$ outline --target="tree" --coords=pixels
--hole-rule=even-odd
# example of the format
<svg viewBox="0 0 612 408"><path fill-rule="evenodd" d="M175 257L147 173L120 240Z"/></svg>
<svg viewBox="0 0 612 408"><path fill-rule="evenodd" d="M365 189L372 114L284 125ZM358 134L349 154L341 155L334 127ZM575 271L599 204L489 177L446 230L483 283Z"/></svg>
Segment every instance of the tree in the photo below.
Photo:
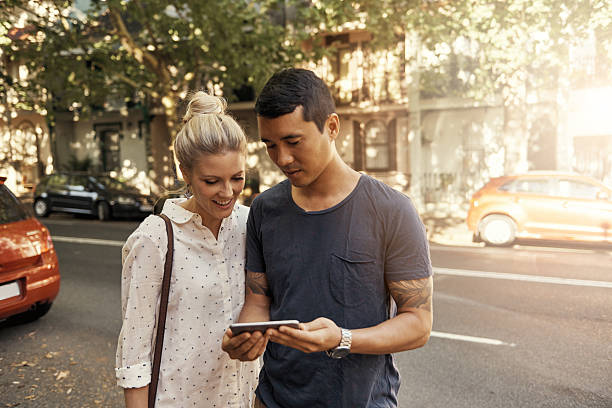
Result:
<svg viewBox="0 0 612 408"><path fill-rule="evenodd" d="M250 90L261 86L271 72L293 60L295 45L286 41L286 27L270 22L279 5L278 1L221 0L213 1L188 0L180 3L169 1L113 0L93 2L88 10L78 10L68 1L47 1L41 8L26 0L11 0L12 14L26 13L28 38L16 39L3 43L3 51L9 59L26 61L31 73L24 87L6 75L2 84L20 94L21 108L32 109L37 108L46 113L61 109L74 111L75 119L97 107L103 107L110 97L141 106L148 112L162 113L165 118L165 140L154 147L167 152L178 123L177 108L189 90L205 88L232 101L240 98L242 92L252 95ZM11 29L11 22L4 24L6 32ZM159 181L162 172L156 172Z"/></svg>
<svg viewBox="0 0 612 408"><path fill-rule="evenodd" d="M387 48L397 43L399 39L416 35L420 40L419 51L412 58L419 58L418 65L420 94L427 96L460 96L480 100L494 96L501 96L504 108L504 133L509 149L506 154L507 171L516 170L510 167L517 162L526 162L525 156L518 160L515 156L526 149L511 149L527 140L526 102L529 91L545 89L561 90L580 83L610 83L612 75L612 3L604 0L522 0L500 1L477 0L461 1L426 0L354 0L349 3L338 0L318 0L312 2L314 7L302 10L301 18L307 21L312 33L333 31L345 23L352 22L354 26L367 28L374 36L371 46L377 48ZM572 60L570 55L594 37L597 59L594 75L586 76L584 71L585 61ZM410 59L408 65L416 63Z"/></svg>
<svg viewBox="0 0 612 408"><path fill-rule="evenodd" d="M87 115L96 106L102 106L109 97L124 95L128 91L126 87L115 86L95 64L95 59L99 56L94 47L89 47L91 30L85 15L65 1L52 1L40 2L20 0L11 0L3 4L0 13L0 93L3 97L0 109L8 126L8 134L11 140L4 144L6 160L20 162L20 155L15 151L23 150L27 144L21 140L13 140L17 136L10 125L11 119L17 118L18 112L35 112L45 117L51 134L54 128L56 111L73 111L75 121L82 115ZM39 160L39 173L44 170ZM36 131L37 145L40 133Z"/></svg>
<svg viewBox="0 0 612 408"><path fill-rule="evenodd" d="M445 96L454 95L479 99L501 94L505 111L505 134L515 140L526 140L526 99L529 90L544 87L560 89L575 81L580 69L570 69L572 48L591 37L596 38L597 80L610 82L612 69L612 5L604 0L522 0L500 1L475 0L463 1L426 0L223 0L213 1L187 0L179 4L168 0L97 0L86 10L77 10L70 0L6 0L0 12L0 47L3 61L23 62L29 73L27 81L18 79L6 69L6 64L0 67L0 92L10 97L4 103L9 111L17 109L37 110L47 115L52 127L54 111L70 110L76 118L104 105L111 99L143 107L146 120L151 112L164 114L164 139L154 147L166 152L177 127L179 105L188 90L205 88L230 100L251 99L270 73L280 67L317 59L329 52L321 42L310 41L311 47L304 47L304 40L316 39L321 34L335 31L344 24L367 29L373 34L372 48L384 48L413 37L420 39L416 52L404 62L418 71L415 95ZM9 34L23 15L19 37Z"/></svg>

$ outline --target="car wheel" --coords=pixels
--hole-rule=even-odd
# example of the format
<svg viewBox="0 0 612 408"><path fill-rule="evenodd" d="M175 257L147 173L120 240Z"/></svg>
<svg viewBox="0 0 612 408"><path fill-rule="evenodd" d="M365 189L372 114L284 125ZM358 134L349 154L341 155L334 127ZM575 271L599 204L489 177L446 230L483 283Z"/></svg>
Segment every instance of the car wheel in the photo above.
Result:
<svg viewBox="0 0 612 408"><path fill-rule="evenodd" d="M481 221L479 229L480 236L487 245L498 246L508 246L514 242L516 235L516 224L510 217L494 214L486 217Z"/></svg>
<svg viewBox="0 0 612 408"><path fill-rule="evenodd" d="M97 210L96 215L97 213L97 218L101 221L105 221L110 219L110 208L108 204L108 203L102 201L98 203L96 208Z"/></svg>
<svg viewBox="0 0 612 408"><path fill-rule="evenodd" d="M40 217L47 217L49 214L49 207L47 203L44 199L40 198L35 201L35 202L33 206L34 211L37 216Z"/></svg>

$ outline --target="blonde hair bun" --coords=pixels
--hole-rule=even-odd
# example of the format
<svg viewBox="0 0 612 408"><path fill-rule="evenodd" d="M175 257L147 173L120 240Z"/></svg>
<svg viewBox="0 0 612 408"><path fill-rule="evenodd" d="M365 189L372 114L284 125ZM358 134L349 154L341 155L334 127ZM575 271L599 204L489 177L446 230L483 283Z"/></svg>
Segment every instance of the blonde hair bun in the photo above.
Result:
<svg viewBox="0 0 612 408"><path fill-rule="evenodd" d="M199 157L201 153L214 154L226 151L239 151L246 154L246 137L243 130L233 118L225 113L227 102L222 98L211 95L203 91L199 91L191 94L183 122L183 126L177 134L174 143L174 152L180 164L189 170Z"/></svg>
<svg viewBox="0 0 612 408"><path fill-rule="evenodd" d="M184 123L190 120L193 116L211 114L224 114L227 106L226 101L222 98L214 96L202 91L198 91L192 95L188 105L186 113L183 119Z"/></svg>

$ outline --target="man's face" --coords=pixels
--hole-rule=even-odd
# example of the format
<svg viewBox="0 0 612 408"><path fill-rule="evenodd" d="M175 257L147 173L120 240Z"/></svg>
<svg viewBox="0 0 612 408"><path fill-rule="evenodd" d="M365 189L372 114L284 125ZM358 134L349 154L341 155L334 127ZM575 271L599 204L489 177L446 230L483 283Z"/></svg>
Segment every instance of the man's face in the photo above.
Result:
<svg viewBox="0 0 612 408"><path fill-rule="evenodd" d="M272 160L283 172L295 187L306 187L315 182L333 158L333 140L337 132L337 115L331 115L326 122L323 133L321 133L314 122L310 121L306 122L303 118L303 108L299 105L293 112L276 118L267 118L258 116L258 126L261 139L266 144L268 155ZM334 123L330 125L330 119Z"/></svg>

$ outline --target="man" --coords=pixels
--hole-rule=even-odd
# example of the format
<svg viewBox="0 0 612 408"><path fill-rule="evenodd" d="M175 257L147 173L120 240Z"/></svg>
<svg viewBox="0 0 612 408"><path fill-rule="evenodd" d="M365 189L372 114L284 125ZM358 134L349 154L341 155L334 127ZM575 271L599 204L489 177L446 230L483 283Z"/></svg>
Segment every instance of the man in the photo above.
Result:
<svg viewBox="0 0 612 408"><path fill-rule="evenodd" d="M260 405L270 408L323 407L396 407L400 376L390 354L423 346L428 340L432 325L432 272L425 230L410 200L404 195L366 175L359 174L342 161L335 147L335 141L339 133L339 120L331 94L325 84L311 71L300 69L286 69L275 74L264 87L256 103L259 133L270 157L289 179L259 195L252 204L247 227L247 294L239 322L296 319L302 322L299 330L285 327L235 336L229 330L223 340L223 349L234 359L253 360L265 352L259 386L256 392Z"/></svg>

